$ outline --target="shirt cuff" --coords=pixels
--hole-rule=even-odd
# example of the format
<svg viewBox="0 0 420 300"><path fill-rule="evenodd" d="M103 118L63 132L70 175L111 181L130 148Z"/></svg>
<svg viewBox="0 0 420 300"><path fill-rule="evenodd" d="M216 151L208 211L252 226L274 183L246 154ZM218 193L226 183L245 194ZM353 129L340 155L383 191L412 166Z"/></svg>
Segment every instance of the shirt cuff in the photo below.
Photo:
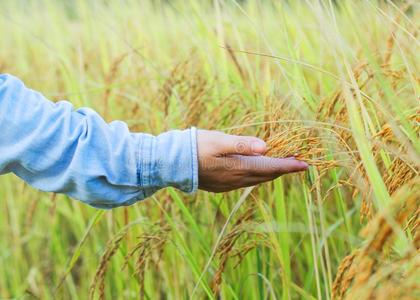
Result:
<svg viewBox="0 0 420 300"><path fill-rule="evenodd" d="M183 131L177 130L169 131L157 136L153 136L148 134L140 134L138 169L137 172L139 186L145 191L145 195L148 196L162 188L171 186L188 193L194 193L198 188L198 164L197 141L197 131L195 127Z"/></svg>

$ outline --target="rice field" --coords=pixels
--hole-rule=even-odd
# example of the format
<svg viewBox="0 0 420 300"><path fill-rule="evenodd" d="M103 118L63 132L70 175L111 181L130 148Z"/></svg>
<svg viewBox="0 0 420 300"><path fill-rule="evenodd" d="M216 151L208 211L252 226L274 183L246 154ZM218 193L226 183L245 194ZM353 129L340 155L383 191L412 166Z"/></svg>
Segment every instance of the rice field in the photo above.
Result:
<svg viewBox="0 0 420 300"><path fill-rule="evenodd" d="M132 130L157 134L170 129L191 127L220 130L227 133L256 135L268 142L270 155L277 157L294 155L312 165L306 173L283 176L273 182L228 193L213 194L200 191L194 195L187 195L170 188L130 207L104 211L92 208L68 197L35 190L10 174L0 178L0 299L390 299L420 299L420 79L419 4L415 1L262 1L214 0L164 1L2 0L0 4L0 73L11 73L52 100L68 99L77 107L87 106L97 110L107 121L125 120Z"/></svg>

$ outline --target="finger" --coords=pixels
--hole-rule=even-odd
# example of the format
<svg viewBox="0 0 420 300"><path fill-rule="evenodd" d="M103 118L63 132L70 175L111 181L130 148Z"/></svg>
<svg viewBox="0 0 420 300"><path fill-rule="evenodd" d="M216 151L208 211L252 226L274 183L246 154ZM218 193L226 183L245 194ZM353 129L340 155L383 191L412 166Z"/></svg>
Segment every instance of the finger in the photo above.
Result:
<svg viewBox="0 0 420 300"><path fill-rule="evenodd" d="M221 154L228 155L236 154L243 155L263 155L267 151L267 147L265 142L258 138L250 136L239 136L235 135L221 134L217 140L218 148Z"/></svg>
<svg viewBox="0 0 420 300"><path fill-rule="evenodd" d="M308 169L308 164L302 161L300 161L294 158L274 158L263 156L254 157L246 156L237 156L236 169L243 172L243 174L247 174L255 176L264 177L272 177L274 178L279 176L285 174L304 171Z"/></svg>

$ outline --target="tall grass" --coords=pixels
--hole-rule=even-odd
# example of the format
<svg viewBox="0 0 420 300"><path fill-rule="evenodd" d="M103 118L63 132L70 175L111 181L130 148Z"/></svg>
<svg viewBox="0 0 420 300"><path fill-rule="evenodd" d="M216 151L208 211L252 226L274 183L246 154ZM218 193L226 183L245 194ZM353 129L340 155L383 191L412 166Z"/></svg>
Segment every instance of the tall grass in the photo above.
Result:
<svg viewBox="0 0 420 300"><path fill-rule="evenodd" d="M0 72L12 73L53 100L68 99L78 106L94 107L107 120L124 119L133 130L157 134L168 129L195 126L239 134L252 134L264 138L270 145L269 154L275 156L295 155L313 164L306 174L290 175L260 186L223 194L198 193L190 197L169 188L132 207L102 212L65 197L36 191L11 175L0 177L0 206L4 216L0 220L0 298L81 299L91 298L128 299L132 298L315 299L348 298L352 299L419 298L419 172L420 162L419 121L419 4L387 1L328 1L245 1L225 0L203 1L82 1L21 1L0 2Z"/></svg>

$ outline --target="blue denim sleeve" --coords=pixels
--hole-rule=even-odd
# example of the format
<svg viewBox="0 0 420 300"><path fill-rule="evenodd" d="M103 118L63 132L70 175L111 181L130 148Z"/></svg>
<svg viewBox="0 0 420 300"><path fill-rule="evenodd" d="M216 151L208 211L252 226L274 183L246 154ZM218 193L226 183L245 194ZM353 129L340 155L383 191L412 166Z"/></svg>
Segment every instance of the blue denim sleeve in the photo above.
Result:
<svg viewBox="0 0 420 300"><path fill-rule="evenodd" d="M93 110L86 108L75 110L69 102L64 101L53 103L37 92L27 88L19 79L10 75L0 75L0 174L13 173L34 187L44 191L63 193L97 208L111 208L124 205L130 205L151 195L159 189L170 186L177 188L185 192L195 192L198 186L198 170L196 136L195 128L181 131L177 130L167 132L157 136L140 133L131 133L125 123L117 121L108 124Z"/></svg>

